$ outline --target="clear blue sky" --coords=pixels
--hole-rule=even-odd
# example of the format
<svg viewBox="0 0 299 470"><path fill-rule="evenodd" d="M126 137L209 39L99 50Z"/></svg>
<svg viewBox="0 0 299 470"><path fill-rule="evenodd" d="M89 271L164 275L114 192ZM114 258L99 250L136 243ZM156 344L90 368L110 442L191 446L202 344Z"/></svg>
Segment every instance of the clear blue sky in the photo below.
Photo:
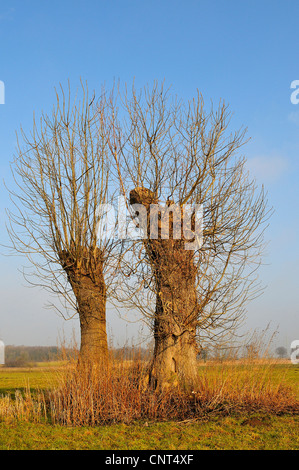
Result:
<svg viewBox="0 0 299 470"><path fill-rule="evenodd" d="M291 103L291 81L299 79L299 36L298 32L299 0L219 0L213 1L137 0L50 0L2 0L0 4L0 80L5 83L5 104L0 106L0 169L2 177L9 181L9 164L15 149L15 132L21 126L30 130L33 112L49 111L54 101L54 87L70 79L72 87L78 87L80 77L88 82L90 89L99 90L104 82L109 89L115 79L131 84L133 80L140 87L155 80L162 80L184 99L191 98L199 88L207 101L224 99L234 113L232 131L244 124L252 140L244 149L253 173L268 188L270 204L276 209L267 234L269 241L267 264L260 272L261 281L269 285L263 297L253 302L249 309L246 328L264 328L270 321L274 329L279 326L281 344L288 346L291 341L299 338L299 252L298 245L299 231L298 190L299 164L299 106ZM66 324L51 311L43 309L45 294L23 287L23 279L16 269L24 262L18 258L1 258L0 281L0 336L6 344L55 344L63 326L67 335L73 328L78 329L77 322ZM10 204L1 180L0 193L0 242L6 242L4 209ZM122 341L124 325L111 311L108 320L114 335Z"/></svg>

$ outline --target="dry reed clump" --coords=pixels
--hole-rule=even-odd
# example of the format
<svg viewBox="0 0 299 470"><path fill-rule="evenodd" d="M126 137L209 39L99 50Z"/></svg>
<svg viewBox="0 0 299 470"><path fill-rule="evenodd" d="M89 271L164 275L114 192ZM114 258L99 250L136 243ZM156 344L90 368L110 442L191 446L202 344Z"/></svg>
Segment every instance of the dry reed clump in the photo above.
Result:
<svg viewBox="0 0 299 470"><path fill-rule="evenodd" d="M0 420L8 423L12 423L15 421L32 422L39 423L43 421L47 421L47 407L43 393L38 393L34 398L28 387L24 394L20 390L16 390L13 398L10 394L2 395L0 398Z"/></svg>
<svg viewBox="0 0 299 470"><path fill-rule="evenodd" d="M147 373L145 364L139 362L128 365L125 361L119 364L115 364L105 371L91 364L79 367L70 367L62 379L60 386L47 394L47 401L49 405L51 421L56 424L80 426L87 425L99 425L115 423L130 423L137 420L183 419L187 414L188 405L185 395L177 390L158 392L147 387L146 379Z"/></svg>
<svg viewBox="0 0 299 470"><path fill-rule="evenodd" d="M281 374L279 374L271 362L256 363L255 361L232 361L221 363L210 362L199 368L198 380L192 387L182 384L162 390L152 390L147 383L148 371L147 362L138 359L132 360L118 359L111 362L109 368L103 369L92 364L78 366L77 362L70 361L64 370L57 371L56 385L49 390L32 394L28 388L23 395L17 391L14 398L7 396L0 398L0 420L12 421L16 419L37 422L46 421L55 424L71 426L90 426L118 423L131 423L138 420L151 421L159 421L170 420L175 421L194 420L217 415L229 415L263 413L279 415L285 413L299 414L299 398Z"/></svg>
<svg viewBox="0 0 299 470"><path fill-rule="evenodd" d="M51 422L69 426L98 425L114 423L129 423L139 420L161 421L166 420L174 420L178 421L203 418L208 416L258 413L277 414L290 413L295 414L299 413L299 400L295 393L282 376L274 372L273 364L259 364L240 361L233 364L220 364L207 366L200 369L197 383L191 388L182 384L162 390L154 390L147 386L147 363L141 361L131 362L119 360L104 371L92 365L80 367L70 366L63 376L59 387L49 392L46 399L50 410Z"/></svg>
<svg viewBox="0 0 299 470"><path fill-rule="evenodd" d="M200 374L200 378L196 390L194 390L195 400L206 412L210 412L226 414L239 414L244 413L248 414L256 412L279 415L286 413L299 414L299 399L297 393L288 383L283 372L279 373L275 367L275 363L267 362L260 363L245 361L236 361L232 362L207 366L206 373Z"/></svg>

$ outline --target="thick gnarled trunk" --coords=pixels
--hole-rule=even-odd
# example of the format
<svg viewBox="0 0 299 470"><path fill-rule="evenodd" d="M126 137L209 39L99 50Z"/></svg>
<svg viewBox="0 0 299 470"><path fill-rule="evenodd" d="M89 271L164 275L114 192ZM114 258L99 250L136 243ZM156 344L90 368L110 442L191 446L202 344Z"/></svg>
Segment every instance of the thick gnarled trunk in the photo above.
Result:
<svg viewBox="0 0 299 470"><path fill-rule="evenodd" d="M156 269L159 278L154 325L154 337L155 341L154 356L150 372L150 382L155 387L164 387L179 382L191 384L197 379L197 354L196 331L198 306L195 283L195 271L190 253L176 246L169 240L166 244L163 240L163 254L160 258L160 262Z"/></svg>
<svg viewBox="0 0 299 470"><path fill-rule="evenodd" d="M153 193L145 188L135 188L130 194L130 204L142 204L146 207L148 215L147 222L148 235L145 244L148 261L151 267L155 281L155 286L157 294L154 321L154 338L155 342L154 355L150 370L150 384L156 388L162 388L181 381L190 384L197 379L197 365L196 360L198 350L196 340L196 332L198 312L198 304L196 286L196 269L194 265L193 252L185 249L185 240L181 232L181 239L173 239L173 215L168 219L169 238L165 239L160 236L164 228L161 218L157 217L158 223L155 240L151 236L149 223L150 219L150 211L159 209L153 206L158 203Z"/></svg>
<svg viewBox="0 0 299 470"><path fill-rule="evenodd" d="M84 250L83 262L78 266L70 253L64 252L60 253L60 257L63 266L73 290L77 303L77 309L80 321L81 342L80 349L80 363L86 363L90 362L105 367L108 363L108 345L106 327L106 289L103 271L103 264L100 250L98 249L92 253Z"/></svg>
<svg viewBox="0 0 299 470"><path fill-rule="evenodd" d="M174 386L180 383L191 385L196 381L197 375L197 350L194 331L185 330L176 335L170 332L177 328L169 328L169 334L165 334L165 326L161 321L157 321L157 331L155 335L155 342L154 357L151 366L149 379L151 387L164 389L170 386Z"/></svg>

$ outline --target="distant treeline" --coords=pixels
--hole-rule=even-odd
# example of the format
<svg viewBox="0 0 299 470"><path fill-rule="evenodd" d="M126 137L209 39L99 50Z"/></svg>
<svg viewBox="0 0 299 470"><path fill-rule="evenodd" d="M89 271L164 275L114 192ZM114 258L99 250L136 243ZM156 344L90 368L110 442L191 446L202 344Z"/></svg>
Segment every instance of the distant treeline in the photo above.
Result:
<svg viewBox="0 0 299 470"><path fill-rule="evenodd" d="M151 347L147 348L135 347L125 346L123 347L117 348L113 348L112 351L113 356L117 359L133 360L144 360L148 359L151 355L152 353L152 349Z"/></svg>
<svg viewBox="0 0 299 470"><path fill-rule="evenodd" d="M17 346L9 345L5 347L5 366L23 366L38 362L46 362L59 360L62 356L62 352L60 348L53 346Z"/></svg>
<svg viewBox="0 0 299 470"><path fill-rule="evenodd" d="M75 349L66 348L62 348L55 346L17 346L9 345L5 347L5 366L10 367L24 367L32 365L39 362L43 362L58 361L73 357L77 357L77 353ZM243 350L235 352L234 348L227 347L223 347L216 345L212 348L201 350L198 356L199 360L218 360L236 359L244 357L255 359L263 357L256 345L251 343L246 345ZM124 346L117 348L111 348L112 357L116 359L131 360L149 360L152 356L152 347L140 347ZM272 356L284 357L288 357L288 351L281 347L276 349Z"/></svg>
<svg viewBox="0 0 299 470"><path fill-rule="evenodd" d="M24 367L32 365L39 362L59 361L77 354L73 349L64 349L54 346L19 346L9 345L5 347L5 366L10 367ZM121 348L113 348L112 351L113 356L118 359L124 359L128 360L133 359L147 359L151 350L144 348L125 347Z"/></svg>

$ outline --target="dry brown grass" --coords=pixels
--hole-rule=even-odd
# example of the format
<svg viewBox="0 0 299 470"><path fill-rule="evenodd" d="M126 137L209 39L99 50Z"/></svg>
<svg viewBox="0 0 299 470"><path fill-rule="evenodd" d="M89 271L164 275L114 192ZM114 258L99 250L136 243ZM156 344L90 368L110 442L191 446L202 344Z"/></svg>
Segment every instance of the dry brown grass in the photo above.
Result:
<svg viewBox="0 0 299 470"><path fill-rule="evenodd" d="M197 383L190 387L182 383L175 387L160 391L150 389L147 385L147 364L139 360L128 365L127 361L117 361L105 372L91 365L79 368L71 366L61 378L60 386L46 396L51 412L51 421L58 424L79 426L86 425L98 425L122 422L127 424L137 420L161 421L166 420L193 420L213 415L246 414L257 412L272 414L299 413L299 402L295 392L287 383L282 375L273 377L273 364L239 363L233 364L216 364L209 366L199 374Z"/></svg>
<svg viewBox="0 0 299 470"><path fill-rule="evenodd" d="M33 396L29 388L23 393L18 390L16 390L13 398L10 394L0 397L0 420L8 423L12 423L16 421L34 422L37 423L47 420L47 406L45 401L45 397L43 393L38 393L37 395Z"/></svg>
<svg viewBox="0 0 299 470"><path fill-rule="evenodd" d="M299 401L297 392L288 381L286 375L286 370L282 369L278 372L275 361L238 361L207 365L206 373L201 373L197 388L195 392L198 401L213 412L217 411L226 414L246 413L261 412L271 414L294 413L298 413L299 409Z"/></svg>
<svg viewBox="0 0 299 470"><path fill-rule="evenodd" d="M55 387L50 390L32 394L29 389L23 395L17 391L15 397L5 396L0 399L0 419L11 421L15 419L38 422L46 420L54 424L73 426L99 425L117 423L130 423L141 420L148 421L162 421L167 420L180 421L201 419L216 415L228 415L262 413L278 415L286 413L299 414L299 398L282 373L277 374L274 367L276 362L264 360L260 361L248 359L243 360L213 361L206 363L205 367L200 367L197 382L191 386L183 383L162 391L153 390L147 386L148 363L137 358L130 360L112 359L108 371L91 364L78 367L76 359L69 360L66 367L57 369L55 376Z"/></svg>

